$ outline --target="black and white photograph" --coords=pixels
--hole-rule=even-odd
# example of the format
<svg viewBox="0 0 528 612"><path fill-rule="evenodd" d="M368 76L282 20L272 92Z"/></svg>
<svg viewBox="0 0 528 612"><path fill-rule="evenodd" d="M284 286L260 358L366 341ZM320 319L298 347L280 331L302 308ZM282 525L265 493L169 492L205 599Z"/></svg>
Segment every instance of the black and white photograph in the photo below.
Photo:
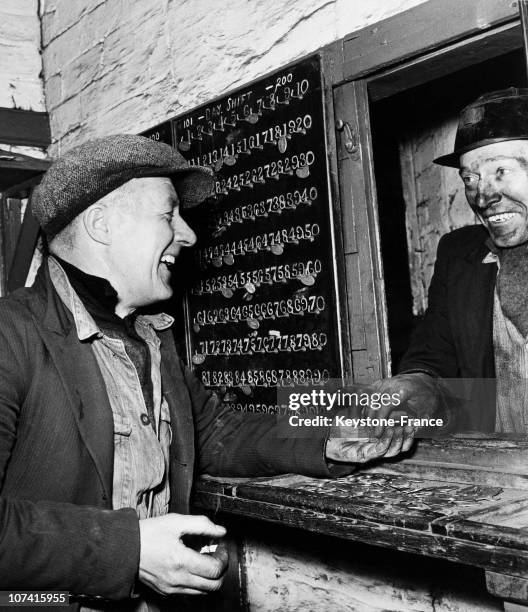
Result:
<svg viewBox="0 0 528 612"><path fill-rule="evenodd" d="M528 0L0 0L0 608L91 612L528 612Z"/></svg>

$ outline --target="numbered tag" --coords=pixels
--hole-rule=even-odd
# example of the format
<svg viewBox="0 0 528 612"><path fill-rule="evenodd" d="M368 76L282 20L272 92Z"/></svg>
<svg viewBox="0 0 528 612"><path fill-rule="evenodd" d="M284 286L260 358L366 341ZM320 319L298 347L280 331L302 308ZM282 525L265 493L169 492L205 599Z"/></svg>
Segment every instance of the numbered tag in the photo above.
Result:
<svg viewBox="0 0 528 612"><path fill-rule="evenodd" d="M301 275L297 277L301 283L307 286L313 286L315 282L315 277L312 275Z"/></svg>
<svg viewBox="0 0 528 612"><path fill-rule="evenodd" d="M302 166L298 168L297 168L295 172L297 177L302 178L302 179L306 178L310 175L310 171L308 166Z"/></svg>

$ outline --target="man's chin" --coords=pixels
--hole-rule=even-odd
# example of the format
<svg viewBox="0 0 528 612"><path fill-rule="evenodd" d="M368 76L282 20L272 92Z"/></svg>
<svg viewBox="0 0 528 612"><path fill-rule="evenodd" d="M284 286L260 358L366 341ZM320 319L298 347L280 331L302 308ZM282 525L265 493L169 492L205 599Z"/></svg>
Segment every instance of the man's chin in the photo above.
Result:
<svg viewBox="0 0 528 612"><path fill-rule="evenodd" d="M169 299L173 296L174 291L173 290L170 286L165 285L163 289L158 292L157 293L157 299L154 301L158 302L161 301L165 301Z"/></svg>
<svg viewBox="0 0 528 612"><path fill-rule="evenodd" d="M486 223L484 224L494 244L499 248L512 248L528 242L528 229L525 227L519 227L519 225L514 225L510 223L510 228L507 223L502 227L492 226Z"/></svg>
<svg viewBox="0 0 528 612"><path fill-rule="evenodd" d="M507 234L501 234L497 235L491 231L490 233L491 237L494 244L499 248L511 248L519 246L528 242L528 236L516 232L512 232Z"/></svg>

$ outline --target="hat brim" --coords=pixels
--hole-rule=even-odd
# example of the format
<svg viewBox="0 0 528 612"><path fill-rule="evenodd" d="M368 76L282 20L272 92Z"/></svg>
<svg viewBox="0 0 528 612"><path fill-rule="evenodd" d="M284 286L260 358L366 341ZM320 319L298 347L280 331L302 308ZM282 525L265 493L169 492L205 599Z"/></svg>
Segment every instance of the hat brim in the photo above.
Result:
<svg viewBox="0 0 528 612"><path fill-rule="evenodd" d="M528 136L513 136L511 137L506 137L492 138L479 141L468 146L457 149L452 153L441 156L433 160L434 163L440 165L448 167L459 168L460 166L460 156L465 153L487 145L505 141L520 140L528 140Z"/></svg>
<svg viewBox="0 0 528 612"><path fill-rule="evenodd" d="M179 198L181 208L188 209L197 206L213 195L214 183L214 173L208 168L199 166L176 170L170 176L172 180Z"/></svg>
<svg viewBox="0 0 528 612"><path fill-rule="evenodd" d="M214 174L212 170L207 167L201 166L183 166L179 168L170 167L160 168L146 168L139 172L132 178L153 177L167 177L171 179L180 201L180 207L184 209L192 208L202 203L208 198L213 195L214 181Z"/></svg>

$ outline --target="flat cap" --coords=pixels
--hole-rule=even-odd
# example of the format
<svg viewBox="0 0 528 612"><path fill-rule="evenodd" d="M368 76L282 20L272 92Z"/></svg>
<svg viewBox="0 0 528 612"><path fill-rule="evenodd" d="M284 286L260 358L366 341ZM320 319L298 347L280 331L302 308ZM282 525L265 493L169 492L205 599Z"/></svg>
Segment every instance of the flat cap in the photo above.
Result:
<svg viewBox="0 0 528 612"><path fill-rule="evenodd" d="M180 153L168 145L139 135L122 135L108 136L88 141L70 150L52 164L33 193L31 205L34 214L49 240L62 230L78 215L95 202L132 179L150 177L172 177L182 208L189 208L198 204L212 194L213 184L213 174L210 169L198 166L190 166Z"/></svg>

